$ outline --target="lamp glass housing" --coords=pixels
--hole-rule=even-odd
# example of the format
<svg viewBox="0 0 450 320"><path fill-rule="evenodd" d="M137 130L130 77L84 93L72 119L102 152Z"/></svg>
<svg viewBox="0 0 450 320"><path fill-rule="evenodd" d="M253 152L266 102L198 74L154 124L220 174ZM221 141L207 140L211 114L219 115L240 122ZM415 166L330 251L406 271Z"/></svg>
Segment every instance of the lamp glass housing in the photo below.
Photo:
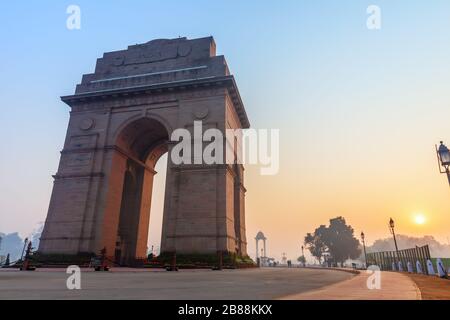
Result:
<svg viewBox="0 0 450 320"><path fill-rule="evenodd" d="M449 166L450 164L450 152L448 148L441 141L438 151L439 156L442 166Z"/></svg>

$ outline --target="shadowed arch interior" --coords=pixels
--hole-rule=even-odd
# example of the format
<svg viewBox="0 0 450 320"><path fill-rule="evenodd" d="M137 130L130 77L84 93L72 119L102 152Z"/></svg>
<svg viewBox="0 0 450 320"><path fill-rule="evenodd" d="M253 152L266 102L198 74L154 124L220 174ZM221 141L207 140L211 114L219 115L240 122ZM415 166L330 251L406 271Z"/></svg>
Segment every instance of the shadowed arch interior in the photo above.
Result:
<svg viewBox="0 0 450 320"><path fill-rule="evenodd" d="M154 169L157 161L167 151L168 133L164 126L156 120L149 118L142 118L132 122L122 129L117 138L116 146L125 157L126 163L123 180L122 197L120 207L120 211L115 250L115 259L118 264L128 264L137 258L145 258L147 251L147 243L153 185L153 179L156 172Z"/></svg>

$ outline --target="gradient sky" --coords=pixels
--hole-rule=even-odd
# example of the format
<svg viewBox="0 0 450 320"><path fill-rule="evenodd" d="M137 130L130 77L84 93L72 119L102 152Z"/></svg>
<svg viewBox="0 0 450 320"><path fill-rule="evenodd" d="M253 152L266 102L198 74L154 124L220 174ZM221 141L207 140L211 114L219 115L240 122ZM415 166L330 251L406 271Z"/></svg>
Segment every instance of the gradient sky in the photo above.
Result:
<svg viewBox="0 0 450 320"><path fill-rule="evenodd" d="M143 43L156 38L196 37L215 36L219 54L224 54L239 86L252 126L256 128L279 128L281 140L280 171L275 177L260 176L258 167L249 166L246 171L247 203L247 232L249 254L254 255L254 235L261 229L268 238L268 254L280 260L283 251L295 260L305 233L337 216L343 215L358 234L364 229L369 243L378 238L389 236L387 222L391 216L396 220L398 233L417 236L433 235L442 242L448 242L450 205L447 179L438 173L434 146L440 139L450 142L450 1L440 1L324 1L210 1L26 1L4 4L0 12L0 94L1 98L0 135L4 138L0 160L0 232L19 232L25 236L45 217L52 187L52 176L56 171L68 121L68 107L59 100L59 96L73 93L83 74L92 72L97 58L104 52L125 49L129 44ZM382 30L372 32L366 28L366 7L377 4L382 9ZM80 5L82 13L81 30L66 30L66 7L71 4ZM157 243L160 232L161 201L154 201L150 243ZM421 226L413 223L414 214L420 212L426 216L428 222ZM159 178L156 194L160 194L163 179Z"/></svg>

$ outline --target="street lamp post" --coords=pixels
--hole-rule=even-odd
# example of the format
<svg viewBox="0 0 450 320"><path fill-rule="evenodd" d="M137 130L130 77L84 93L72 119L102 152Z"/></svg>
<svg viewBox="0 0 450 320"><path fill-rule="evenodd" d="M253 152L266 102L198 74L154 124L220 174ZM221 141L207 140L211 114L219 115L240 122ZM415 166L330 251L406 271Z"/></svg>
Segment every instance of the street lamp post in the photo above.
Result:
<svg viewBox="0 0 450 320"><path fill-rule="evenodd" d="M22 251L20 260L21 260L23 259L26 248L28 242L28 238L25 238L24 243L23 249Z"/></svg>
<svg viewBox="0 0 450 320"><path fill-rule="evenodd" d="M444 172L447 176L449 184L450 186L450 152L446 145L444 145L443 141L440 141L440 143L439 148L436 144L436 151L438 160L439 168L440 173L444 174Z"/></svg>
<svg viewBox="0 0 450 320"><path fill-rule="evenodd" d="M361 237L363 245L364 254L365 262L365 266L367 269L367 256L366 251L365 240L365 236L364 232L361 232Z"/></svg>
<svg viewBox="0 0 450 320"><path fill-rule="evenodd" d="M391 217L389 223L389 227L394 239L394 241L396 252L397 264L399 260L399 254L398 247L396 239L396 237L394 229L395 226L394 221Z"/></svg>
<svg viewBox="0 0 450 320"><path fill-rule="evenodd" d="M305 259L304 252L304 246L303 245L301 246L302 254L303 259ZM303 267L305 267L305 261L307 260L303 260Z"/></svg>

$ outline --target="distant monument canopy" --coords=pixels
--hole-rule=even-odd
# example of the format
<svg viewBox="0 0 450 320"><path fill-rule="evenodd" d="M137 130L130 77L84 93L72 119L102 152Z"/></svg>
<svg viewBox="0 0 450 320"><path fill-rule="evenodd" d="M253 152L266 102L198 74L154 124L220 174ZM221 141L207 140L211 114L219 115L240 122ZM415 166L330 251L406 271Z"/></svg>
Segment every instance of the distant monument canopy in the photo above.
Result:
<svg viewBox="0 0 450 320"><path fill-rule="evenodd" d="M206 127L220 130L248 128L250 124L234 78L230 73L224 56L216 56L216 45L212 37L189 40L185 38L153 40L143 44L131 45L128 49L106 53L98 59L94 73L84 75L74 94L61 99L71 107L69 126L54 185L48 213L39 248L42 254L64 254L97 253L105 247L108 257L121 264L146 257L152 192L156 161L165 153L170 153L175 144L170 141L171 133L178 128L193 130L194 121L201 120ZM161 253L193 254L217 254L218 251L246 256L245 215L245 188L243 184L244 167L240 164L186 165L173 163L168 156L161 245ZM229 152L237 155L237 151L224 147L224 156Z"/></svg>
<svg viewBox="0 0 450 320"><path fill-rule="evenodd" d="M258 240L267 240L266 237L265 237L263 232L259 231L256 236L255 239Z"/></svg>
<svg viewBox="0 0 450 320"><path fill-rule="evenodd" d="M256 256L257 262L259 258L259 265L262 266L267 266L268 264L266 246L266 241L267 239L262 231L259 231L256 236L255 238L256 244ZM261 249L261 253L259 250L259 241L263 241L263 248Z"/></svg>

